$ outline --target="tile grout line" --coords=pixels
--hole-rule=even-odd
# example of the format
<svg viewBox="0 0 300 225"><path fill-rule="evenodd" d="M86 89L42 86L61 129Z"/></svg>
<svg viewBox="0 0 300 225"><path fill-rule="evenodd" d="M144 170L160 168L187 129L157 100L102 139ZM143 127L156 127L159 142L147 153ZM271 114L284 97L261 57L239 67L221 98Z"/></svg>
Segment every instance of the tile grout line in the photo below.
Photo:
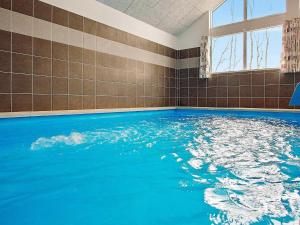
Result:
<svg viewBox="0 0 300 225"><path fill-rule="evenodd" d="M9 25L11 30L10 33L10 111L13 112L13 86L12 88L13 83L12 70L13 70L12 66L13 68L12 61L12 37L13 31L12 33L13 28L12 17L12 13L10 13L10 22L9 20L10 25ZM12 0L11 2L11 10L12 8Z"/></svg>
<svg viewBox="0 0 300 225"><path fill-rule="evenodd" d="M31 65L32 63L31 72L31 96L32 102L31 109L33 112L35 107L34 104L34 85L33 78L34 68L34 64L33 59L34 61L33 52L33 39L34 27L34 23L33 19L35 14L34 9L34 7L35 1L32 1L33 5L32 6L33 17L31 18L31 22L32 26L31 27L31 61L32 59Z"/></svg>

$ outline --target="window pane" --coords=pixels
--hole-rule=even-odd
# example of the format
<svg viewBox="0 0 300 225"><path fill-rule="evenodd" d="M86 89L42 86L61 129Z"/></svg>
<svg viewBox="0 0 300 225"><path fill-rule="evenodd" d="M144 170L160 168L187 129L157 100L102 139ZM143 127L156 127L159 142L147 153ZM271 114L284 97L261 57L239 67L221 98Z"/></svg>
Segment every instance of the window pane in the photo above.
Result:
<svg viewBox="0 0 300 225"><path fill-rule="evenodd" d="M243 69L243 36L242 32L237 34L220 37L214 38L212 40L212 72L238 71Z"/></svg>
<svg viewBox="0 0 300 225"><path fill-rule="evenodd" d="M244 16L243 13L243 0L227 0L215 10L212 14L212 26L215 27L228 24L242 21Z"/></svg>
<svg viewBox="0 0 300 225"><path fill-rule="evenodd" d="M286 10L286 0L248 0L247 2L248 6L247 7L248 19L259 18L257 17L262 17L275 14L284 13Z"/></svg>
<svg viewBox="0 0 300 225"><path fill-rule="evenodd" d="M247 33L247 59L248 69L276 68L280 67L281 50L282 42L282 27L270 28L256 31L252 31Z"/></svg>

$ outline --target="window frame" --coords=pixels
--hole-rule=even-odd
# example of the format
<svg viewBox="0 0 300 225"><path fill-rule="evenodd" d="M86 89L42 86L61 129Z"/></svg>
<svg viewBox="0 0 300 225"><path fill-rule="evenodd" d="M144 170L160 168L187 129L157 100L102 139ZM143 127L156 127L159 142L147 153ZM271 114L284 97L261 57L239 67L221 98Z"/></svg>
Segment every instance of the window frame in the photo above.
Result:
<svg viewBox="0 0 300 225"><path fill-rule="evenodd" d="M237 33L243 33L243 69L240 71L249 71L247 63L247 34L249 31L253 31L257 30L264 29L281 26L283 25L287 12L287 0L285 0L286 7L284 13L279 13L257 18L248 19L248 0L243 0L244 20L240 22L236 22L220 26L213 27L212 15L214 11L221 7L223 3L228 0L224 0L226 1L221 2L217 7L210 11L209 26L209 30L210 42L214 38L223 36L230 35ZM280 69L277 67L275 68L270 68L252 69L255 70ZM210 46L210 60L212 63L212 46ZM215 73L234 72L238 71L223 71L221 72L213 72ZM210 73L212 73L212 65L210 65Z"/></svg>

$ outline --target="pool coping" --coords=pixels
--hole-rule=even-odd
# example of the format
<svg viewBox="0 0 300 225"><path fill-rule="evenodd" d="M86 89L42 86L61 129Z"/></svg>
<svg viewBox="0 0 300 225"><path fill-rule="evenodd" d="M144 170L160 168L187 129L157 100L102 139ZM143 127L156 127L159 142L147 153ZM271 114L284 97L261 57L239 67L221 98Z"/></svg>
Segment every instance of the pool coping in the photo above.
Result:
<svg viewBox="0 0 300 225"><path fill-rule="evenodd" d="M125 108L105 109L100 109L80 110L66 110L48 111L44 111L16 112L8 112L0 113L0 118L9 118L30 117L51 116L73 115L96 114L110 113L127 112L133 112L152 111L173 110L177 108L175 107L151 107L147 108Z"/></svg>
<svg viewBox="0 0 300 225"><path fill-rule="evenodd" d="M201 110L214 110L237 111L249 111L272 112L283 112L296 113L300 113L300 109L274 109L252 108L231 108L209 107L186 107L180 106L182 107L158 107L136 108L124 108L106 109L102 109L80 110L65 110L51 111L47 111L13 112L6 112L0 113L0 118L14 118L31 117L50 116L73 115L96 114L110 113L127 112L137 112L150 111L154 111L173 110L178 109Z"/></svg>

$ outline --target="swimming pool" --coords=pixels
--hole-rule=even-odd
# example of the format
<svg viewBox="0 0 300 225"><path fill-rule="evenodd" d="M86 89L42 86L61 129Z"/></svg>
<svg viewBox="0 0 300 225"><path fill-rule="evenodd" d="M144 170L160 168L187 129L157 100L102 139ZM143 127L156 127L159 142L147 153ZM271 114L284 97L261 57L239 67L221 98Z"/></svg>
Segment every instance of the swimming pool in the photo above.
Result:
<svg viewBox="0 0 300 225"><path fill-rule="evenodd" d="M0 225L7 225L100 225L153 225L248 224L297 223L300 216L300 113L206 110L166 110L160 111L41 117L8 119L0 119Z"/></svg>

